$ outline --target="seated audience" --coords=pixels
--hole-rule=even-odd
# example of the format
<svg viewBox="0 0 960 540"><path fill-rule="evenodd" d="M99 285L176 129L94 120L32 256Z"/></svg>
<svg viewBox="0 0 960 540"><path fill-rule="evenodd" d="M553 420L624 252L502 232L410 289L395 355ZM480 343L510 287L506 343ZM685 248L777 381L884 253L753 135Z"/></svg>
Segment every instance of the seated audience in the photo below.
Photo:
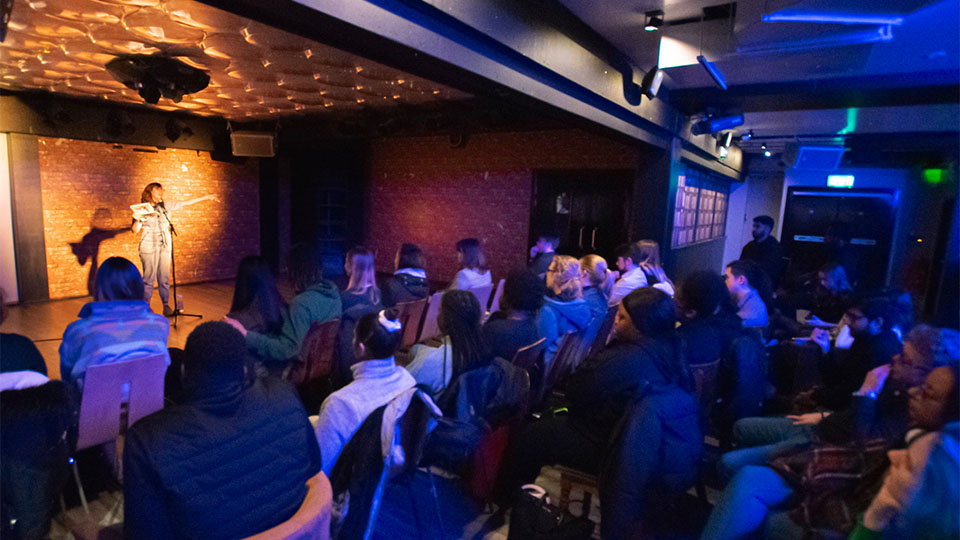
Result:
<svg viewBox="0 0 960 540"><path fill-rule="evenodd" d="M66 327L59 350L61 378L65 383L71 383L81 388L87 366L125 361L148 356L163 355L169 364L169 355L167 347L169 324L166 318L152 312L143 298L143 281L137 268L129 260L119 257L111 257L102 263L97 273L95 301L85 304L78 315L79 319Z"/></svg>
<svg viewBox="0 0 960 540"><path fill-rule="evenodd" d="M388 308L400 303L411 302L429 297L429 288L425 272L426 260L422 251L417 245L410 243L404 243L398 250L395 260L395 271L393 276L385 282L382 288L382 305Z"/></svg>
<svg viewBox="0 0 960 540"><path fill-rule="evenodd" d="M519 349L538 341L541 337L538 326L538 316L543 305L546 292L543 279L527 268L519 268L510 272L505 279L504 288L500 303L501 310L494 312L482 327L481 332L483 340L490 348L491 354L509 361L513 359Z"/></svg>
<svg viewBox="0 0 960 540"><path fill-rule="evenodd" d="M546 341L545 365L548 365L558 349L563 336L583 330L588 326L591 320L590 308L582 297L579 262L571 256L556 255L546 275L547 294L540 315L540 330Z"/></svg>
<svg viewBox="0 0 960 540"><path fill-rule="evenodd" d="M58 497L68 481L70 473L69 458L73 454L77 437L78 403L73 391L60 381L47 379L46 367L38 352L33 356L27 343L36 351L30 339L14 334L2 334L22 339L26 343L17 343L0 351L0 504L0 538L35 540L47 538L51 520L59 507ZM0 293L0 325L5 317L5 307Z"/></svg>
<svg viewBox="0 0 960 540"><path fill-rule="evenodd" d="M740 449L728 452L722 456L719 468L723 476L730 477L745 465L761 465L778 455L809 447L816 441L838 445L871 439L898 440L909 430L909 388L921 385L928 373L937 368L960 362L960 335L956 331L919 325L909 333L900 354L894 356L890 364L873 369L866 375L860 388L852 395L849 407L836 412L817 412L784 417L761 417L740 419L733 427L734 442Z"/></svg>
<svg viewBox="0 0 960 540"><path fill-rule="evenodd" d="M908 427L913 429L909 434L905 428L896 439L859 439L858 444L835 446L817 443L812 450L791 455L781 454L768 465L748 465L741 468L724 491L712 512L701 537L707 539L744 538L762 531L764 539L803 539L816 531L823 533L828 531L845 536L852 531L856 514L864 509L862 493L875 485L869 475L883 462L883 449L904 440L908 443L915 441L917 433L940 430L946 423L958 420L958 369L960 358L954 342L953 356L950 362L929 372L922 389L918 386L910 388ZM908 340L905 350L913 347Z"/></svg>
<svg viewBox="0 0 960 540"><path fill-rule="evenodd" d="M449 288L463 290L492 285L491 273L487 267L483 248L479 240L474 238L467 238L458 241L456 245L458 262L462 267L457 273Z"/></svg>
<svg viewBox="0 0 960 540"><path fill-rule="evenodd" d="M766 277L762 270L752 262L746 261L733 261L727 265L724 276L726 285L737 307L737 314L742 319L744 328L765 327L768 323L769 285Z"/></svg>
<svg viewBox="0 0 960 540"><path fill-rule="evenodd" d="M16 362L21 369L11 370L16 371L26 370L36 372L46 376L47 370L44 358L33 342L28 337L13 333L0 333L0 360L7 362ZM6 318L6 306L4 292L0 287L0 325Z"/></svg>
<svg viewBox="0 0 960 540"><path fill-rule="evenodd" d="M401 325L388 310L361 316L356 325L354 344L354 356L358 361L351 366L353 381L346 386L327 397L321 406L316 427L316 437L320 445L324 472L329 476L343 448L371 412L388 403L404 392L415 386L416 382L407 370L396 365L394 356L400 345L402 337Z"/></svg>
<svg viewBox="0 0 960 540"><path fill-rule="evenodd" d="M333 283L323 278L322 268L318 252L311 245L299 244L292 248L288 265L289 278L296 295L291 302L288 314L278 335L267 334L247 329L237 321L228 317L224 319L245 335L249 348L253 351L267 364L284 365L298 355L303 341L312 326L341 316L341 303L339 291Z"/></svg>
<svg viewBox="0 0 960 540"><path fill-rule="evenodd" d="M544 234L538 237L536 244L530 250L530 260L528 266L539 277L543 278L549 268L555 254L555 250L559 245L559 237L549 234Z"/></svg>
<svg viewBox="0 0 960 540"><path fill-rule="evenodd" d="M512 496L517 487L535 480L542 466L559 464L594 473L598 472L604 451L615 427L629 405L645 391L656 392L675 385L689 389L689 372L679 347L675 332L676 308L673 299L663 292L652 288L643 288L630 293L619 306L613 330L613 340L609 346L583 363L568 379L565 393L570 413L545 415L524 429L508 459L504 478L510 485L508 495Z"/></svg>
<svg viewBox="0 0 960 540"><path fill-rule="evenodd" d="M849 328L853 342L846 350L832 345L829 332L823 329L814 329L812 339L823 349L825 356L820 365L820 372L823 379L823 386L809 393L810 406L838 410L848 406L850 396L858 387L869 371L882 365L889 364L894 356L900 353L903 344L892 330L891 307L884 299L857 302L847 310L841 322Z"/></svg>
<svg viewBox="0 0 960 540"><path fill-rule="evenodd" d="M625 296L635 289L648 286L647 277L638 262L647 255L642 252L637 243L620 245L616 250L617 264L620 274L614 285L608 300L608 307L617 306Z"/></svg>
<svg viewBox="0 0 960 540"><path fill-rule="evenodd" d="M285 382L270 378L258 379L249 388L244 385L245 340L239 332L224 322L207 322L198 326L187 339L182 374L186 397L184 404L160 410L136 422L126 433L124 456L124 537L137 540L179 538L242 538L266 530L290 518L299 508L307 492L305 482L320 471L321 455L307 415L293 389Z"/></svg>
<svg viewBox="0 0 960 540"><path fill-rule="evenodd" d="M892 450L888 453L890 466L882 486L850 536L850 540L905 539L912 538L931 540L960 537L960 513L957 502L960 497L960 449L960 423L953 422L937 433L929 433L915 439L906 449Z"/></svg>
<svg viewBox="0 0 960 540"><path fill-rule="evenodd" d="M443 294L437 320L438 328L442 335L440 347L432 347L422 344L415 345L411 351L413 358L407 369L421 387L425 387L434 398L438 397L449 384L463 373L488 364L491 356L480 332L480 326L482 311L477 297L468 291L452 290Z"/></svg>
<svg viewBox="0 0 960 540"><path fill-rule="evenodd" d="M593 318L605 317L608 311L608 299L612 291L614 280L605 260L598 255L590 254L579 259L581 267L581 284L584 298L590 309Z"/></svg>
<svg viewBox="0 0 960 540"><path fill-rule="evenodd" d="M266 260L259 256L251 255L243 258L238 267L232 303L227 316L237 321L250 331L276 335L280 333L287 311L287 306L278 289L276 279Z"/></svg>
<svg viewBox="0 0 960 540"><path fill-rule="evenodd" d="M766 215L760 215L753 219L751 234L753 239L742 248L739 259L752 261L758 265L768 276L774 289L779 285L780 277L783 267L783 251L780 243L771 235L774 224L774 219Z"/></svg>
<svg viewBox="0 0 960 540"><path fill-rule="evenodd" d="M641 240L636 243L637 251L637 257L634 261L642 271L646 279L647 286L651 286L662 290L672 297L675 293L675 289L673 283L666 275L660 263L660 252L658 243L652 240Z"/></svg>
<svg viewBox="0 0 960 540"><path fill-rule="evenodd" d="M350 366L356 362L353 356L353 338L356 322L361 316L381 309L380 291L376 284L376 278L373 253L362 245L348 251L345 258L345 272L349 279L347 288L340 293L343 313L337 340L338 357L335 378L335 387L339 388L350 381Z"/></svg>
<svg viewBox="0 0 960 540"><path fill-rule="evenodd" d="M853 301L853 293L851 285L848 281L844 267L835 263L831 263L818 270L818 286L814 296L813 305L811 309L811 314L826 322L834 323L839 322Z"/></svg>
<svg viewBox="0 0 960 540"><path fill-rule="evenodd" d="M720 359L728 352L735 339L741 335L742 322L732 304L731 297L722 278L714 272L700 271L690 274L680 285L676 299L681 325L678 330L686 345L686 356L690 366L710 363Z"/></svg>

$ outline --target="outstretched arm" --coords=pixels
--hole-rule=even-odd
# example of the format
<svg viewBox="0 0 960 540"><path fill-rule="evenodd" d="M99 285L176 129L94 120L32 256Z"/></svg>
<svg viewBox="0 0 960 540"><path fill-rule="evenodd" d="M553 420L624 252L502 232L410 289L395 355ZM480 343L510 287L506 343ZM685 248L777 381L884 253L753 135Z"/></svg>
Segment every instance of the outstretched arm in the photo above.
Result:
<svg viewBox="0 0 960 540"><path fill-rule="evenodd" d="M209 194L204 196L186 201L181 202L181 205L185 207L211 199L217 202L220 202L218 196L211 194Z"/></svg>

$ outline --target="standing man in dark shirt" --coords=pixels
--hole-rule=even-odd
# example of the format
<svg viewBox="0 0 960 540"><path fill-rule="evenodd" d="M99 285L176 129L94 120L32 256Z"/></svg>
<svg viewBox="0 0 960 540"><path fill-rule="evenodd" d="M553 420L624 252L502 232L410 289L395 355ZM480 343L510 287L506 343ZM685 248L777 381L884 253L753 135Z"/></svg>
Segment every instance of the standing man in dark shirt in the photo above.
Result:
<svg viewBox="0 0 960 540"><path fill-rule="evenodd" d="M753 261L766 272L774 288L778 286L782 265L783 252L780 243L770 235L775 224L773 218L766 215L761 215L754 218L752 228L752 234L753 240L747 243L743 248L739 259Z"/></svg>

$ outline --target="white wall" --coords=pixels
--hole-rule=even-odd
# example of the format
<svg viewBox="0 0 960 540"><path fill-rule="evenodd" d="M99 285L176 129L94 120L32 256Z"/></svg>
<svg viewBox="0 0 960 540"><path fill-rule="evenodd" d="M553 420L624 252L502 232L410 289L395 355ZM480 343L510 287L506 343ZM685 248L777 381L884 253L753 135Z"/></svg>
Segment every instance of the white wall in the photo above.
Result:
<svg viewBox="0 0 960 540"><path fill-rule="evenodd" d="M13 229L12 206L10 175L10 165L8 161L8 148L7 141L9 136L5 133L0 133L0 287L4 292L5 302L18 302L18 296L15 257L13 239Z"/></svg>
<svg viewBox="0 0 960 540"><path fill-rule="evenodd" d="M784 178L782 169L772 160L754 159L748 165L744 184L731 183L731 188L726 235L727 240L724 249L724 264L739 258L742 247L752 239L751 231L753 218L759 215L769 215L776 221L773 235L779 238L780 220Z"/></svg>

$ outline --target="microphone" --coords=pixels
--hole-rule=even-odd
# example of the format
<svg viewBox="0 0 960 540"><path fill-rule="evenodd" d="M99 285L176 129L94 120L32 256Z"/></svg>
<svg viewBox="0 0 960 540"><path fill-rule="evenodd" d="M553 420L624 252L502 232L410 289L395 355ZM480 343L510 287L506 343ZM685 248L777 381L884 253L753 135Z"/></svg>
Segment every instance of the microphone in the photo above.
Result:
<svg viewBox="0 0 960 540"><path fill-rule="evenodd" d="M165 205L163 200L161 200L158 204L159 207L165 210Z"/></svg>

